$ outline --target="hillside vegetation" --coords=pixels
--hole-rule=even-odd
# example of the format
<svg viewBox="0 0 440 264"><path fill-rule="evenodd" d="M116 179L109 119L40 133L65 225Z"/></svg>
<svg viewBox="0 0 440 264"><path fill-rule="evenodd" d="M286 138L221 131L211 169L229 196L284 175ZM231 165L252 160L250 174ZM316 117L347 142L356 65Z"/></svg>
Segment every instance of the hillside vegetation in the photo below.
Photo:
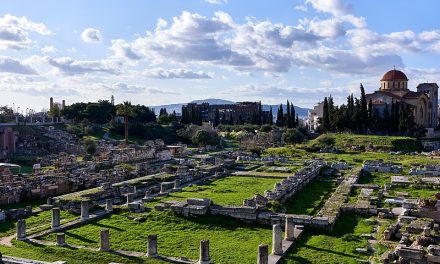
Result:
<svg viewBox="0 0 440 264"><path fill-rule="evenodd" d="M341 150L349 151L354 150L357 148L366 148L370 147L375 150L392 151L402 151L407 152L420 151L424 150L421 144L416 138L409 137L393 136L363 135L359 135L347 133L330 133L328 134L324 134L313 140L307 142L306 146L316 148L324 147L327 141L333 141L326 145L328 145L333 146Z"/></svg>

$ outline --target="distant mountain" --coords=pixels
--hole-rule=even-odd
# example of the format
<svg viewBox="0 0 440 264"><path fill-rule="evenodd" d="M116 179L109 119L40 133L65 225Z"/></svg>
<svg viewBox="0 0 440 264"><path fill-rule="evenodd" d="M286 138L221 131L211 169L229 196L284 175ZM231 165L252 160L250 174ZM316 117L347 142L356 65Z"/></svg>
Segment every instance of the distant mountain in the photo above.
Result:
<svg viewBox="0 0 440 264"><path fill-rule="evenodd" d="M151 106L149 107L154 108L156 114L158 114L161 108L166 108L168 113L172 113L174 111L177 113L181 113L182 105L186 104L188 103L178 103L174 104L162 105L155 106ZM194 100L189 103L195 103L199 104L204 103L208 103L212 105L229 104L235 104L235 102L227 100L211 98L210 99ZM308 115L308 111L311 109L294 106L295 110L295 111L300 117L304 117ZM269 111L270 107L272 106L273 115L276 116L277 110L279 106L280 105L265 105L264 103L263 108L264 111ZM286 106L287 105L283 104L283 110L286 111Z"/></svg>

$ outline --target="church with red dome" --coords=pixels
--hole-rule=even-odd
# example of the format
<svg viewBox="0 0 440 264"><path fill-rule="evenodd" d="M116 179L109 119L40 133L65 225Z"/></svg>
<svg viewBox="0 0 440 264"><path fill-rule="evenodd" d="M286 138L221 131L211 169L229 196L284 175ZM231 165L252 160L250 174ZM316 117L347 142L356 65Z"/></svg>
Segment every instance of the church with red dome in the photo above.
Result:
<svg viewBox="0 0 440 264"><path fill-rule="evenodd" d="M382 114L387 104L390 107L393 101L402 103L408 105L413 112L416 124L421 125L426 128L435 128L438 124L438 85L435 83L421 83L416 86L417 91L411 91L408 87L408 78L404 72L394 69L385 73L380 81L380 89L372 93L366 95L367 102L371 99L374 110L378 110Z"/></svg>

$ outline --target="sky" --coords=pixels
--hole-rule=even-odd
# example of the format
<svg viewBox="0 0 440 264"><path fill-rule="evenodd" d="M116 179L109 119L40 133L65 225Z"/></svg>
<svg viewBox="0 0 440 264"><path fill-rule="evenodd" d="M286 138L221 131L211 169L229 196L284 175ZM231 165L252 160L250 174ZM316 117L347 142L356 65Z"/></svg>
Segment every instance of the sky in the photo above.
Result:
<svg viewBox="0 0 440 264"><path fill-rule="evenodd" d="M371 0L367 1L333 0L163 0L159 1L121 0L92 1L88 0L63 1L55 0L2 0L0 7L0 104L38 111L49 107L49 97L54 97L54 101L66 100L66 104L110 99L113 94L117 103L130 100L133 104L154 105L188 102L195 99L217 98L235 101L261 101L268 104L277 104L288 100L301 107L311 107L325 96L332 95L336 103L344 103L350 93L358 94L361 82L368 93L378 89L382 75L394 67L405 72L410 80L409 87L413 91L419 82L440 82L440 17L438 13L440 2L436 0Z"/></svg>

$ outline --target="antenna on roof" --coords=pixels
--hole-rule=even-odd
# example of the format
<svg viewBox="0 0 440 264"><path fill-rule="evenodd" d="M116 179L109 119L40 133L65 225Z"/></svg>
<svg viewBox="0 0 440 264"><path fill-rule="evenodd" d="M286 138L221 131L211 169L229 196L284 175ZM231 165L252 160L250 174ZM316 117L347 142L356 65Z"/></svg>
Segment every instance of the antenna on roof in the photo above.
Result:
<svg viewBox="0 0 440 264"><path fill-rule="evenodd" d="M395 69L395 65L393 65L394 71Z"/></svg>

